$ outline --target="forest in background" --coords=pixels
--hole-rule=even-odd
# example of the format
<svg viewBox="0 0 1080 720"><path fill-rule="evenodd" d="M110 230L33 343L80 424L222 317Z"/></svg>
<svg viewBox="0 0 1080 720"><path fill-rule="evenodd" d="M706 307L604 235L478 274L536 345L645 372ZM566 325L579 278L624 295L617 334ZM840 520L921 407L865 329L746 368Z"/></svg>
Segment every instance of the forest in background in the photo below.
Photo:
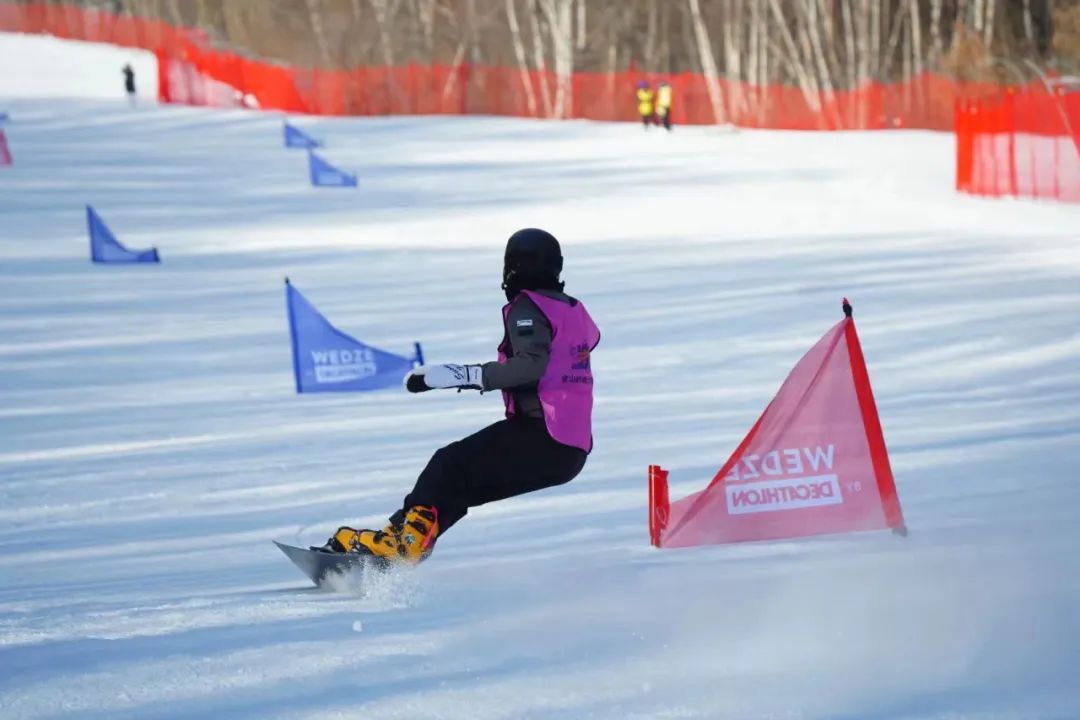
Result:
<svg viewBox="0 0 1080 720"><path fill-rule="evenodd" d="M873 81L895 81L930 70L961 80L1024 82L1039 74L1080 75L1080 0L84 0L74 4L157 19L206 30L215 46L249 55L307 67L331 68L473 63L552 71L558 79L552 101L557 108L569 91L571 73L635 70L645 73L671 74L687 71L703 74L708 80L725 79L760 85L775 83L795 86L809 94L859 88Z"/></svg>

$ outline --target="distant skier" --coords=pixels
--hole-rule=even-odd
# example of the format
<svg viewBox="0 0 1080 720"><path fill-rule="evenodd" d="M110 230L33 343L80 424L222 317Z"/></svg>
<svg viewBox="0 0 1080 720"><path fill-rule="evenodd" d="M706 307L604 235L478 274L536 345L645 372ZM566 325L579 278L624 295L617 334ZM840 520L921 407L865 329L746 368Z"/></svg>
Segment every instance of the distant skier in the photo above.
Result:
<svg viewBox="0 0 1080 720"><path fill-rule="evenodd" d="M555 237L542 229L520 229L509 238L505 251L502 287L509 302L503 308L503 336L496 361L471 365L424 365L405 376L406 390L415 393L436 389L502 390L507 418L435 452L404 501L383 530L359 530L343 526L320 549L331 552L353 552L413 564L428 557L437 539L473 507L568 482L580 473L592 448L591 419L594 386L589 357L601 335L582 303L563 292L561 247Z"/></svg>
<svg viewBox="0 0 1080 720"><path fill-rule="evenodd" d="M654 105L654 95L653 91L645 80L640 80L636 86L636 94L638 105L638 111L641 117L644 127L648 129L650 125L655 124Z"/></svg>
<svg viewBox="0 0 1080 720"><path fill-rule="evenodd" d="M136 104L137 96L136 94L135 72L130 64L125 64L122 70L124 77L124 84L125 90L129 103L133 108Z"/></svg>
<svg viewBox="0 0 1080 720"><path fill-rule="evenodd" d="M656 114L661 124L669 131L671 131L672 89L668 83L665 81L659 83L656 98Z"/></svg>

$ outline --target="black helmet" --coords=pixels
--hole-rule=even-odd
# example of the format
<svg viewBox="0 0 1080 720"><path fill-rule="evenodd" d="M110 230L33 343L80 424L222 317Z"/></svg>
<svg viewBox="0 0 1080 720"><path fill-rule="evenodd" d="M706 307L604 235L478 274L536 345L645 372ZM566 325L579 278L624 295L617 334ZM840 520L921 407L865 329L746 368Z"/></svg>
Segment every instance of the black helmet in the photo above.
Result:
<svg viewBox="0 0 1080 720"><path fill-rule="evenodd" d="M515 232L508 240L505 253L502 288L506 291L508 300L512 300L522 290L552 289L561 290L564 284L558 280L564 263L558 239L544 230L533 228L527 228Z"/></svg>

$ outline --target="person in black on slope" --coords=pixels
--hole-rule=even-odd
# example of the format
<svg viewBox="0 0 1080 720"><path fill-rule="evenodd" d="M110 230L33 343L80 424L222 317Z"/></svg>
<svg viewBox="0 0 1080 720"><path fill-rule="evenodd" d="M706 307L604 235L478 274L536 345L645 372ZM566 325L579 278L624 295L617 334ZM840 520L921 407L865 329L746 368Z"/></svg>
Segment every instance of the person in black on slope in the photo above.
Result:
<svg viewBox="0 0 1080 720"><path fill-rule="evenodd" d="M472 365L426 365L413 370L405 378L406 389L413 394L439 388L502 391L507 418L436 451L384 530L359 530L342 526L321 549L334 552L354 552L414 564L428 557L437 538L467 514L468 508L568 482L580 473L592 448L591 423L593 380L589 356L599 340L599 332L581 302L563 292L561 247L555 237L543 230L529 228L512 234L506 246L502 285L509 303L503 308L503 334L497 361Z"/></svg>
<svg viewBox="0 0 1080 720"><path fill-rule="evenodd" d="M136 95L135 72L130 64L125 64L122 70L124 77L124 86L130 104L134 105L136 100Z"/></svg>

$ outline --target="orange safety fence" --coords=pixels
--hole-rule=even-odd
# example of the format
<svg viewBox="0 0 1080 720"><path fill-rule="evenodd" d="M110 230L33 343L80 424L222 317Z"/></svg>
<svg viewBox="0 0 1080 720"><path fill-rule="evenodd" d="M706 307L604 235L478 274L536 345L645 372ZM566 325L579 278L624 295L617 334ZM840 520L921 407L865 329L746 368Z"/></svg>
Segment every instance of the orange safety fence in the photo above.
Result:
<svg viewBox="0 0 1080 720"><path fill-rule="evenodd" d="M957 146L957 190L977 195L1045 198L1080 203L1080 92L1046 86L1040 83L1028 87L1010 88L1001 93L979 98L968 98L958 101L955 110L955 122Z"/></svg>

